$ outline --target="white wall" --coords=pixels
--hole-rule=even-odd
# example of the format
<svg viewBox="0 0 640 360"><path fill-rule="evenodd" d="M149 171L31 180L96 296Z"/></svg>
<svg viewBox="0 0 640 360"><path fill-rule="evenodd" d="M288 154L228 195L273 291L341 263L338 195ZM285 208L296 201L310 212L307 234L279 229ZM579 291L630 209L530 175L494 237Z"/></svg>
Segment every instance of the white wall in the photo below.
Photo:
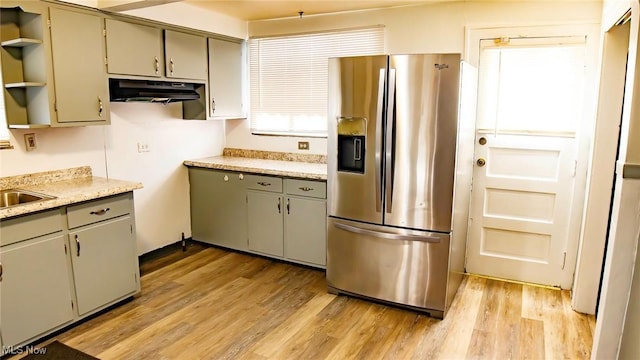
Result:
<svg viewBox="0 0 640 360"><path fill-rule="evenodd" d="M236 19L223 14L213 12L202 8L195 5L183 2L175 2L162 5L126 11L123 14L131 15L172 24L205 31L241 39L247 39L247 22Z"/></svg>
<svg viewBox="0 0 640 360"><path fill-rule="evenodd" d="M249 23L249 37L255 37L329 30L381 24L385 25L386 47L387 53L416 53L447 52L464 53L464 40L465 26L509 26L590 23L600 23L602 3L598 1L515 1L511 2L499 1L475 1L473 2L452 2L328 15L276 20L255 21ZM326 154L326 139L303 139L310 142L309 152L297 150L298 137L276 137L251 135L248 121L236 120L227 122L226 137L227 147L231 147L319 154Z"/></svg>
<svg viewBox="0 0 640 360"><path fill-rule="evenodd" d="M111 178L142 182L145 188L134 191L137 227L138 253L142 254L180 240L181 232L190 237L189 188L187 170L182 164L184 160L221 154L224 147L224 122L214 121L182 120L181 104L111 103L111 125L70 128L59 128L24 130L11 130L11 139L14 149L0 151L0 176L5 176L90 165L95 176L107 176ZM173 6L163 11L165 16L156 16L157 9L138 9L136 13L157 20L186 26L185 21L192 20L196 28L228 36L246 38L246 22L232 19L188 6ZM29 152L25 150L23 133L35 133L38 145L37 150ZM147 142L151 148L149 153L137 153L137 142ZM76 4L93 5L88 1L76 0ZM206 19L225 20L207 23Z"/></svg>
<svg viewBox="0 0 640 360"><path fill-rule="evenodd" d="M604 6L602 31L607 32L627 11L631 10L628 44L628 62L620 134L620 152L616 166L615 192L611 209L612 215L608 240L600 301L592 354L592 359L606 359L610 358L635 359L640 355L640 347L637 342L640 337L640 327L638 323L640 308L637 295L640 288L638 272L640 268L638 261L638 243L640 235L640 179L623 177L623 168L628 165L640 165L640 148L637 140L640 135L640 59L638 51L640 44L640 5L638 1L606 0ZM608 117L598 121L609 121ZM608 57L605 52L605 62Z"/></svg>
<svg viewBox="0 0 640 360"><path fill-rule="evenodd" d="M182 165L183 160L221 154L224 146L224 123L215 121L181 120L182 104L111 103L111 118L112 124L108 127L105 140L107 144L106 160L109 178L128 179L142 182L145 188L134 191L138 247L140 254L180 240L182 231L186 237L191 237L189 198L188 170ZM138 142L148 143L150 151L139 153L137 149Z"/></svg>

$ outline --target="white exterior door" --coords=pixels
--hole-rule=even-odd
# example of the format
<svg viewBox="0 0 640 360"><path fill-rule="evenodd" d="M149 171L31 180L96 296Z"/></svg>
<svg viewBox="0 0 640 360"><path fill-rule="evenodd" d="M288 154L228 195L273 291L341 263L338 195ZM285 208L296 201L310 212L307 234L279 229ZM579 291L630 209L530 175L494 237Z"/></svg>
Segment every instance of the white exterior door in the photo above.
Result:
<svg viewBox="0 0 640 360"><path fill-rule="evenodd" d="M573 221L574 190L578 152L577 129L583 114L582 91L584 76L584 38L554 38L550 39L483 40L481 44L479 70L478 113L475 144L475 165L473 177L466 270L471 273L547 285L569 287L573 269L566 266L567 251L575 251L575 246L568 250L570 236L578 233L570 228L580 224Z"/></svg>

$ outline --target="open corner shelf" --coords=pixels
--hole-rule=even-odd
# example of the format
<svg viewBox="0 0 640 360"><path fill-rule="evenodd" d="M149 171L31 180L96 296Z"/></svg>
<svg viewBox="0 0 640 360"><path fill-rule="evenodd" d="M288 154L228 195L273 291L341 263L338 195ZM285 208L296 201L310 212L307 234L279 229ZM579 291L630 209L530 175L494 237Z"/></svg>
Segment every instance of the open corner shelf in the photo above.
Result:
<svg viewBox="0 0 640 360"><path fill-rule="evenodd" d="M0 46L5 47L24 47L37 44L42 44L42 40L37 39L25 38L18 38L9 40L1 42L0 41Z"/></svg>
<svg viewBox="0 0 640 360"><path fill-rule="evenodd" d="M16 83L9 83L5 84L5 88L9 89L14 88L38 87L40 87L46 86L46 83L42 82L18 82Z"/></svg>
<svg viewBox="0 0 640 360"><path fill-rule="evenodd" d="M10 129L32 129L45 128L49 128L52 127L48 124L20 124L22 125L14 124L9 124L8 127Z"/></svg>

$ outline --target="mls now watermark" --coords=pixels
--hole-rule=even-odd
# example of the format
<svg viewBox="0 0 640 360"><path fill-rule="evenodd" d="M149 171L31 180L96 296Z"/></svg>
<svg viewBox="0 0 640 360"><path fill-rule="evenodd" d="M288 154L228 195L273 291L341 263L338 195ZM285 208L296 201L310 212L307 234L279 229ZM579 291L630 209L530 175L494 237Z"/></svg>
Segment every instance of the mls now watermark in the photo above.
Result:
<svg viewBox="0 0 640 360"><path fill-rule="evenodd" d="M2 346L1 353L0 351L0 356L11 355L20 355L24 354L25 355L29 354L44 355L47 351L47 347L38 348L34 346L15 347L11 346Z"/></svg>

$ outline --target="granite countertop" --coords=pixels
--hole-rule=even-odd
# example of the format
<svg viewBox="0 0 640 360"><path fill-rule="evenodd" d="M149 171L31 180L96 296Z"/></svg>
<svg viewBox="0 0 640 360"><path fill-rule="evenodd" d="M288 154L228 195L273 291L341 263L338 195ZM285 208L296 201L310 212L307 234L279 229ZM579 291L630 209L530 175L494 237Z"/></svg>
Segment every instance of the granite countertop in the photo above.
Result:
<svg viewBox="0 0 640 360"><path fill-rule="evenodd" d="M327 180L327 164L322 162L327 160L321 156L310 158L292 156L292 154L230 149L225 149L224 155L184 161L184 166L244 172L250 173L300 178L314 180Z"/></svg>
<svg viewBox="0 0 640 360"><path fill-rule="evenodd" d="M53 199L38 201L0 209L0 219L26 214L38 211L45 210L76 203L100 198L127 192L144 187L141 183L92 176L90 167L75 168L32 174L0 178L0 189L16 188L56 197Z"/></svg>

